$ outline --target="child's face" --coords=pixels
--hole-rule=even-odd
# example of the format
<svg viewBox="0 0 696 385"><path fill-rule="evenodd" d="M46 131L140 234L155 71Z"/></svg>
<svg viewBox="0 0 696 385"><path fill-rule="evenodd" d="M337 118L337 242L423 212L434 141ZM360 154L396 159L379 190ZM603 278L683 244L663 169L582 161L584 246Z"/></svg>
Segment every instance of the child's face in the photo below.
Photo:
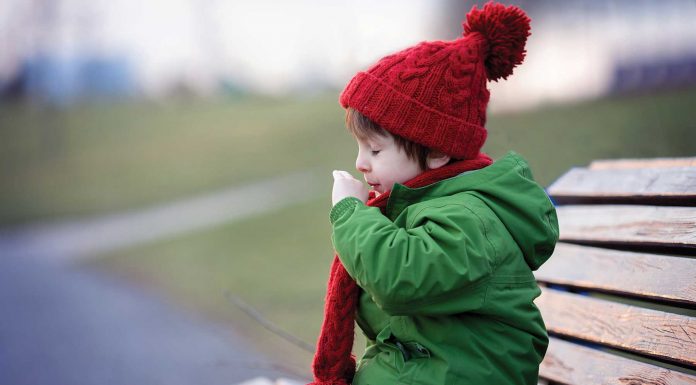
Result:
<svg viewBox="0 0 696 385"><path fill-rule="evenodd" d="M377 192L380 194L390 191L395 183L403 183L413 178L423 172L418 162L414 159L409 158L404 150L397 145L392 135L387 133L387 136L374 135L366 138L356 138L358 145L358 154L356 160L356 169L362 173L366 182Z"/></svg>

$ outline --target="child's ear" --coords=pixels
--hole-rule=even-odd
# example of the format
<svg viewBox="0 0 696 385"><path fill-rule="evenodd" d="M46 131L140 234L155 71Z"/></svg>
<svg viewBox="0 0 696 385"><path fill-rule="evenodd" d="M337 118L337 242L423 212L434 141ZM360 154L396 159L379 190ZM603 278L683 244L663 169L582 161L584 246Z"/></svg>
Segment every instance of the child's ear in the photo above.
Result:
<svg viewBox="0 0 696 385"><path fill-rule="evenodd" d="M436 169L448 164L450 160L450 156L436 150L431 150L427 156L426 162L428 169Z"/></svg>

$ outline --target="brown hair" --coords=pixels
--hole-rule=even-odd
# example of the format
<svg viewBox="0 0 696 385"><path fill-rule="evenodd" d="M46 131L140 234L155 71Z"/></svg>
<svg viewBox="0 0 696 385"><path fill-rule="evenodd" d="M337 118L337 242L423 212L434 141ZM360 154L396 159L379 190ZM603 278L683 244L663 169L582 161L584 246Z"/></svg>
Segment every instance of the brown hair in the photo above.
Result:
<svg viewBox="0 0 696 385"><path fill-rule="evenodd" d="M364 115L350 106L346 111L346 127L356 138L367 139L375 136L375 135L384 137L391 135L394 139L397 146L406 153L409 158L417 161L422 170L427 170L427 157L430 151L427 147L411 141L400 136L392 134Z"/></svg>

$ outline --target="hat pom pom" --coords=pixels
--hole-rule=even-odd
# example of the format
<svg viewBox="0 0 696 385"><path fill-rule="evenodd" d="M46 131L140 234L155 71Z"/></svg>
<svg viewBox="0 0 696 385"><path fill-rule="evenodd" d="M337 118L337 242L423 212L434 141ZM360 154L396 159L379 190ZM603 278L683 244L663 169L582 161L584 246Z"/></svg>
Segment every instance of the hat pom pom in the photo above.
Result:
<svg viewBox="0 0 696 385"><path fill-rule="evenodd" d="M474 33L480 33L488 44L488 51L485 63L489 80L507 79L512 73L514 67L522 63L525 56L525 46L527 38L530 34L530 18L520 8L513 6L507 7L498 3L489 2L480 10L474 6L467 16L464 25L464 36Z"/></svg>

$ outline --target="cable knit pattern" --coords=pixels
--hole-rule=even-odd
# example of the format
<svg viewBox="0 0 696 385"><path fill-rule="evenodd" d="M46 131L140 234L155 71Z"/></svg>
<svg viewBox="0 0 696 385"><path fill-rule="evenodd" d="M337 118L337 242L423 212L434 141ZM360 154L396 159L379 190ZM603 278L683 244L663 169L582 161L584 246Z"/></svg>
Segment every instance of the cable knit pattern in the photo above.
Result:
<svg viewBox="0 0 696 385"><path fill-rule="evenodd" d="M467 16L464 37L451 41L424 42L383 58L366 71L358 73L349 83L342 93L339 100L343 108L352 107L388 131L430 148L439 150L457 159L469 159L476 156L486 140L486 108L490 97L486 81L507 77L524 58L524 48L529 32L529 19L520 8L488 2L480 11L475 6Z"/></svg>
<svg viewBox="0 0 696 385"><path fill-rule="evenodd" d="M468 13L463 37L452 41L424 42L385 57L369 68L353 77L338 99L344 108L352 107L389 132L461 160L437 169L427 171L404 184L408 187L422 187L467 171L482 168L492 163L491 158L479 153L488 135L485 128L486 110L490 95L486 85L488 80L495 80L509 76L515 66L521 63L525 53L524 48L529 32L529 18L518 7L489 3L480 10L475 7ZM326 298L324 319L313 363L314 385L346 385L351 383L355 372L355 358L351 355L354 333L354 321L360 290L336 256L332 263ZM345 200L338 203L331 214L332 223L344 217L361 202ZM372 198L366 204L385 210L389 192Z"/></svg>

